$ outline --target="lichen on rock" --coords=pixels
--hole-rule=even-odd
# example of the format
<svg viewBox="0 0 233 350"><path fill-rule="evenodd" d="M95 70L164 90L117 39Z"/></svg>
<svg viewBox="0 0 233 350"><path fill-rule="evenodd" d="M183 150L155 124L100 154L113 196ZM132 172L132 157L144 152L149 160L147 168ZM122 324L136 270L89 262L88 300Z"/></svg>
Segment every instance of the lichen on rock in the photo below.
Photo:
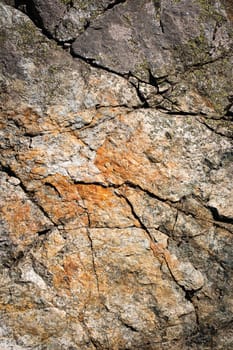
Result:
<svg viewBox="0 0 233 350"><path fill-rule="evenodd" d="M232 323L232 267L233 204L232 199L232 10L228 0L202 1L193 0L54 1L0 1L1 90L0 105L0 215L0 348L6 350L136 350L189 350L230 350L233 346Z"/></svg>

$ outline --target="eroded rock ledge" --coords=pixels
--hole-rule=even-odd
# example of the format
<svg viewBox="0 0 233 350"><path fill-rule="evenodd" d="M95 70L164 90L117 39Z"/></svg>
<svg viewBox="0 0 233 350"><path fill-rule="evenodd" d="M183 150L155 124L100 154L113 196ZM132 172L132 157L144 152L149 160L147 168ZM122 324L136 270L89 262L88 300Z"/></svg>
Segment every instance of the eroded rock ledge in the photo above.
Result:
<svg viewBox="0 0 233 350"><path fill-rule="evenodd" d="M0 208L0 346L1 350L108 350L163 350L167 349L182 350L230 350L233 346L232 321L232 235L233 231L232 158L232 1L165 0L87 1L7 1L0 1L1 85Z"/></svg>

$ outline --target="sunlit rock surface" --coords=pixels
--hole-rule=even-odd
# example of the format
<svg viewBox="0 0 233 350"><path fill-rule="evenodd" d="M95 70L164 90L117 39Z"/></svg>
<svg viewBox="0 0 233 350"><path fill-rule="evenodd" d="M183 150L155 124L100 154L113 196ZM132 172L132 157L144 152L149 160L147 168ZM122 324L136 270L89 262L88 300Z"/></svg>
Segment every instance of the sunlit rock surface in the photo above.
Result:
<svg viewBox="0 0 233 350"><path fill-rule="evenodd" d="M157 1L54 1L35 0L31 1L0 1L1 88L0 145L0 350L190 350L229 350L233 348L232 318L233 309L232 250L233 219L232 167L232 1L165 0Z"/></svg>

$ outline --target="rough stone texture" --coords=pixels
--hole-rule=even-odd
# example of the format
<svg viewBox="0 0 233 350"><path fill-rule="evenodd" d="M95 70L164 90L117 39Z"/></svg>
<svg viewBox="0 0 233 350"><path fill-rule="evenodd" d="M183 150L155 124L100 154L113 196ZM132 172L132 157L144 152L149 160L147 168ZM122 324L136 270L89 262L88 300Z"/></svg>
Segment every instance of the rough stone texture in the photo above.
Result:
<svg viewBox="0 0 233 350"><path fill-rule="evenodd" d="M72 46L73 54L90 59L97 64L123 74L131 74L143 81L155 85L158 91L162 93L162 98L155 97L148 101L150 106L160 106L166 109L177 111L212 113L222 115L229 105L229 98L232 93L232 35L232 23L228 17L227 6L217 1L205 1L189 0L173 1L169 0L157 1L148 0L144 1L138 0L132 0L116 6L107 12L76 39ZM223 57L226 70L223 74ZM142 87L142 96L144 92Z"/></svg>
<svg viewBox="0 0 233 350"><path fill-rule="evenodd" d="M232 246L233 222L232 159L232 1L137 1L0 1L1 79L0 158L0 350L169 350L229 350L233 348L232 318L233 311ZM75 39L70 52L67 45L58 46L56 42L67 41Z"/></svg>
<svg viewBox="0 0 233 350"><path fill-rule="evenodd" d="M125 1L123 0L71 0L20 0L19 2L15 1L15 6L27 14L32 18L35 23L39 26L50 36L60 42L68 42L73 40L88 27L90 23L103 13L117 4ZM7 3L12 5L13 0L8 0Z"/></svg>

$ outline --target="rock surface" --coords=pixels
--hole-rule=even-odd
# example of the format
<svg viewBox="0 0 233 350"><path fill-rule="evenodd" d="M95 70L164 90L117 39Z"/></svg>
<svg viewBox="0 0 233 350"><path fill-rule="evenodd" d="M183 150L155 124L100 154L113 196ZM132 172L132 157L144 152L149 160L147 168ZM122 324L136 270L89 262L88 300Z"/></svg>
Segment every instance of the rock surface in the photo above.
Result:
<svg viewBox="0 0 233 350"><path fill-rule="evenodd" d="M0 156L0 350L7 350L140 350L212 350L230 350L233 346L232 319L233 310L232 245L233 224L232 161L232 4L230 0L215 1L181 0L141 1L137 0L115 1L0 1L1 78Z"/></svg>

